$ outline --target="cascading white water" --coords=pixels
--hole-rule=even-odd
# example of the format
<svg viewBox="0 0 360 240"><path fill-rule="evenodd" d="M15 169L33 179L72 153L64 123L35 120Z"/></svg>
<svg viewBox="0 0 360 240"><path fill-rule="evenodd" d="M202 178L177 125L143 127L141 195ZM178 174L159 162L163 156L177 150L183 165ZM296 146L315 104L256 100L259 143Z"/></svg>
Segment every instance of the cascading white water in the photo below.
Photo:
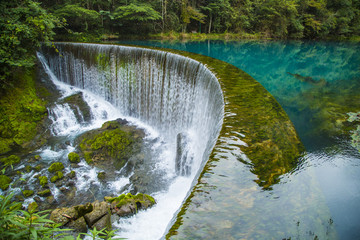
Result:
<svg viewBox="0 0 360 240"><path fill-rule="evenodd" d="M122 115L135 118L155 129L169 147L159 155L158 167L164 167L165 165L175 173L177 143L177 136L186 134L186 155L191 156L191 161L183 160L187 164L180 164L187 168L179 171L184 177L180 176L175 179L169 188L153 194L158 202L156 206L131 218L122 220L118 227L121 229L120 236L135 239L158 239L163 235L166 227L188 193L193 181L208 158L217 138L222 123L224 103L220 86L215 76L202 64L189 58L162 51L113 45L65 43L55 43L58 53L48 48L42 48L39 58L52 74L60 81L90 92L109 102L119 110Z"/></svg>

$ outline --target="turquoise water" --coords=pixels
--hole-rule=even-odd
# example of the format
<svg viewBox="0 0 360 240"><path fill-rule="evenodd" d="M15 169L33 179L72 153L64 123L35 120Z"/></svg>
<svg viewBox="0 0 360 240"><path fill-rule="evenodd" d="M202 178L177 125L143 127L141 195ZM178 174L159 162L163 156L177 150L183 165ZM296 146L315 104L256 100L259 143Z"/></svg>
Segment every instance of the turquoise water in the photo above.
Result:
<svg viewBox="0 0 360 240"><path fill-rule="evenodd" d="M232 216L233 222L225 222L231 229L231 236L248 236L248 238L257 238L265 228L273 240L279 237L292 237L292 239L314 239L315 235L322 239L360 239L360 156L358 151L350 145L349 129L355 128L346 122L346 112L360 112L360 44L347 42L251 41L229 42L216 41L188 42L133 41L121 43L172 48L202 54L219 59L239 67L261 83L279 102L288 114L307 150L307 155L294 173L284 176L281 182L269 192L264 192L251 184L251 175L234 171L224 171L222 175L234 180L231 188L236 189L253 202L251 206L245 205L239 209L242 217ZM282 212L281 207L296 201L302 202L292 204L291 207L299 207L293 212ZM276 222L281 222L282 235L277 233ZM238 162L240 171L246 171L246 167ZM315 227L309 215L315 219L319 226ZM326 207L317 207L317 204L323 202ZM253 230L243 230L250 225ZM336 233L330 233L330 229L334 229ZM226 187L219 183L218 187ZM220 165L217 171L222 171ZM222 216L220 211L216 216ZM263 227L253 227L258 224ZM244 178L240 181L237 177Z"/></svg>

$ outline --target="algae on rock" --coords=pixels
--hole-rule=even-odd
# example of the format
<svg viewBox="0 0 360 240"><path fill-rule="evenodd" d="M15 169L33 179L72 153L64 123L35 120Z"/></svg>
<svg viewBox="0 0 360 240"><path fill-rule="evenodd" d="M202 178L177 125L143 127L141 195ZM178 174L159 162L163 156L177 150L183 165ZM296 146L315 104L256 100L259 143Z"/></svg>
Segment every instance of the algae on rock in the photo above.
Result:
<svg viewBox="0 0 360 240"><path fill-rule="evenodd" d="M9 186L12 181L12 179L5 175L0 175L0 187L3 191L9 188Z"/></svg>
<svg viewBox="0 0 360 240"><path fill-rule="evenodd" d="M89 164L93 164L102 169L111 168L115 167L118 170L124 166L130 157L140 151L142 140L145 135L143 130L127 125L127 120L118 119L118 120L111 121L104 123L100 129L96 129L85 133L79 137L80 147L81 153L85 159Z"/></svg>
<svg viewBox="0 0 360 240"><path fill-rule="evenodd" d="M52 163L50 167L48 169L49 172L52 173L59 171L63 169L64 169L64 167L63 163L59 162L54 162L56 163Z"/></svg>
<svg viewBox="0 0 360 240"><path fill-rule="evenodd" d="M35 82L36 77L34 68L30 71L16 73L17 83L15 87L2 93L0 99L0 154L5 154L15 150L28 150L36 148L43 145L47 138L43 136L48 133L41 128L47 115L46 102L38 97L37 89Z"/></svg>
<svg viewBox="0 0 360 240"><path fill-rule="evenodd" d="M73 152L71 152L68 154L68 158L71 163L79 163L80 161L80 157L77 153Z"/></svg>

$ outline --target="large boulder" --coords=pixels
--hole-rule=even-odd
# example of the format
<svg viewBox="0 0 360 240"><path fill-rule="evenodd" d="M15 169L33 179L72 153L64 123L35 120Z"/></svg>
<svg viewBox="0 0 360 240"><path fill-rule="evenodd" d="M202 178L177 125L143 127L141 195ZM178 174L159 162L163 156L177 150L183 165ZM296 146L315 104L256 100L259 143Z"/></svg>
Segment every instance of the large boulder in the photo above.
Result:
<svg viewBox="0 0 360 240"><path fill-rule="evenodd" d="M126 120L120 119L112 121L104 123L102 127L99 129L92 130L85 133L78 138L81 154L89 164L92 164L102 169L114 169L118 170L123 167L131 156L137 153L141 150L142 140L145 135L144 131L133 126L128 125Z"/></svg>
<svg viewBox="0 0 360 240"><path fill-rule="evenodd" d="M61 208L53 210L50 216L50 220L51 220L62 225L65 225L71 221L79 218L79 214L75 207L72 207L68 208Z"/></svg>
<svg viewBox="0 0 360 240"><path fill-rule="evenodd" d="M90 227L93 227L94 224L106 215L110 215L110 204L109 204L105 202L101 202L97 200L98 201L96 201L92 203L93 207L93 210L84 216L85 219L87 223Z"/></svg>
<svg viewBox="0 0 360 240"><path fill-rule="evenodd" d="M139 193L135 196L129 193L127 194L123 194L117 197L105 197L103 201L97 201L83 205L79 205L66 208L60 208L53 210L49 218L56 223L60 223L62 227L73 229L73 233L86 233L88 229L96 228L98 230L106 228L109 232L112 228L111 218L112 214L122 217L136 214L139 210L148 208L156 204L155 199L148 195Z"/></svg>

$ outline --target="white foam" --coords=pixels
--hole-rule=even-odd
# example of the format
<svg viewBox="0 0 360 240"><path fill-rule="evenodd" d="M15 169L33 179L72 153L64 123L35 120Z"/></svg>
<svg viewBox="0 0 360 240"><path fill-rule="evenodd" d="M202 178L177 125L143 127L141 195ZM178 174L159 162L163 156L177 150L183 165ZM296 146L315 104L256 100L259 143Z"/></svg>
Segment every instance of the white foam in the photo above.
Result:
<svg viewBox="0 0 360 240"><path fill-rule="evenodd" d="M121 230L116 233L118 237L125 238L132 240L138 240L149 239L147 240L159 239L163 236L169 223L178 209L180 208L187 193L191 186L192 178L178 177L171 185L168 191L159 193L153 195L157 203L151 208L144 211L140 211L135 215L129 218L121 218L119 222L113 225Z"/></svg>

